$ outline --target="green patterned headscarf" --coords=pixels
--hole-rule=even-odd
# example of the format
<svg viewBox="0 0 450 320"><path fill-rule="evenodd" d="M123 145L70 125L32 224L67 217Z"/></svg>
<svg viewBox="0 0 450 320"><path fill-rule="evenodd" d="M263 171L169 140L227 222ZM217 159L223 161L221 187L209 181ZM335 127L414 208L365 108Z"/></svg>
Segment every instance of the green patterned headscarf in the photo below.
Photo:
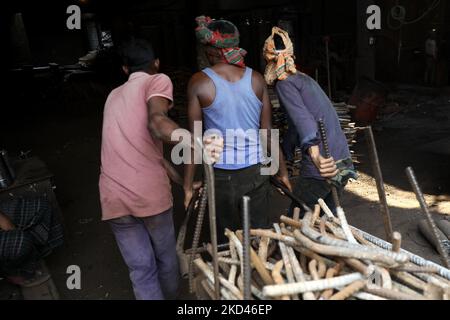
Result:
<svg viewBox="0 0 450 320"><path fill-rule="evenodd" d="M236 26L231 22L224 20L213 21L210 17L201 16L196 18L198 26L196 29L196 36L200 43L220 49L224 58L230 64L245 67L244 58L247 53L243 48L239 48L239 32ZM217 30L215 31L208 28L212 22L227 24L235 31L232 33L222 33Z"/></svg>

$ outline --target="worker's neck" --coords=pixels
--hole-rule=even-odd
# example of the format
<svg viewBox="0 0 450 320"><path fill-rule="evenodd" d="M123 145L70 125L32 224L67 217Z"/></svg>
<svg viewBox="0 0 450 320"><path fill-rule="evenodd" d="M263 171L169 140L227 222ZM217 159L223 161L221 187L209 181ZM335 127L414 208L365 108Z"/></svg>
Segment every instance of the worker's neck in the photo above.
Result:
<svg viewBox="0 0 450 320"><path fill-rule="evenodd" d="M145 71L146 73L150 75L154 75L158 73L158 70L154 69L150 69L152 70Z"/></svg>

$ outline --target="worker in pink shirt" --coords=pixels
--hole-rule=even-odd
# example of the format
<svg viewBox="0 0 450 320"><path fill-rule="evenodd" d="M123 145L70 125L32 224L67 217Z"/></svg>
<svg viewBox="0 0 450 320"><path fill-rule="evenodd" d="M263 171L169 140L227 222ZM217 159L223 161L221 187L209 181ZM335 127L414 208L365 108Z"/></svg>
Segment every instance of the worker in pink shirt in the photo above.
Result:
<svg viewBox="0 0 450 320"><path fill-rule="evenodd" d="M135 38L122 46L123 70L129 77L128 81L111 92L106 101L104 112L101 154L101 171L99 185L103 220L108 221L111 227L122 255L129 269L131 280L136 298L149 300L173 299L177 296L179 272L176 251L172 209L173 205L170 179L178 183L183 183L163 156L163 143L176 144L182 141L172 141L171 137L174 130L182 130L166 115L173 104L173 86L169 77L158 72L160 62L149 42ZM209 155L216 161L222 151L223 139L205 139Z"/></svg>

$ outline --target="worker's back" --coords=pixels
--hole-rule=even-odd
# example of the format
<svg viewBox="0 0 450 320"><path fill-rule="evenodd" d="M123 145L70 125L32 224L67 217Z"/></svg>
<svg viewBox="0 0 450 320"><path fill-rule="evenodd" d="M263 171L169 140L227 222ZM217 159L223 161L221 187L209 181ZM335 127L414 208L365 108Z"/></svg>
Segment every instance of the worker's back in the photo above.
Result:
<svg viewBox="0 0 450 320"><path fill-rule="evenodd" d="M219 130L224 138L224 151L219 162L215 167L220 169L229 170L237 170L249 167L261 162L261 150L259 138L260 121L262 108L262 102L257 96L252 86L252 76L253 70L250 68L243 69L243 76L240 78L236 76L241 70L231 66L220 75L211 68L204 69L202 73L206 74L213 83L215 88L215 94L210 105L202 108L204 121L204 130Z"/></svg>
<svg viewBox="0 0 450 320"><path fill-rule="evenodd" d="M320 174L306 150L312 145L315 140L319 139L317 122L323 119L325 126L331 155L336 161L349 158L351 157L346 138L341 128L338 116L332 103L326 94L317 82L307 75L299 72L290 76L285 80L276 82L276 89L281 102L286 110L297 131L301 148L304 152L304 157L302 163L302 176L311 178L322 179ZM324 155L323 145L320 143L321 154Z"/></svg>

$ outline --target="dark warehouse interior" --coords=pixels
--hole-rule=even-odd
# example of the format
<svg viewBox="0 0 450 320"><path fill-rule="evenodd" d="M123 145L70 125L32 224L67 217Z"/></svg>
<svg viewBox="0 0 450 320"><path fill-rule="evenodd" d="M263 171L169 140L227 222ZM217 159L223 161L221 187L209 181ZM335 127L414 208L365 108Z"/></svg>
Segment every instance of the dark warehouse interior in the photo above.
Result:
<svg viewBox="0 0 450 320"><path fill-rule="evenodd" d="M60 299L65 300L131 300L135 298L127 267L108 224L102 220L99 186L103 119L105 103L111 91L127 81L117 49L130 38L140 38L151 42L160 61L160 73L166 74L173 83L174 106L168 116L182 128L189 127L187 88L190 79L203 65L200 47L197 43L195 18L204 15L233 22L240 32L240 46L248 52L245 61L247 66L263 74L266 67L263 46L273 27L278 26L287 31L293 43L297 69L315 79L337 108L351 110L345 123L351 123L349 145L359 180L349 182L341 198L349 224L387 241L377 186L377 176L372 166L369 139L362 128L371 125L375 138L393 230L402 233L402 248L438 264L442 261L439 252L420 231L419 224L425 217L405 173L407 167L413 167L435 222L450 219L450 2L446 0L318 0L158 0L107 1L103 0L64 0L48 2L18 0L1 10L1 30L4 41L2 69L4 102L0 108L0 150L6 150L15 172L8 185L0 186L0 215L2 203L30 195L47 197L56 219L61 222L65 241L41 261L42 269L51 276L37 286L18 286L0 272L0 300ZM291 201L274 187L270 191L269 215L274 222L288 213ZM183 187L172 184L175 233L182 227L185 216ZM286 116L275 101L275 89L269 88L273 111L273 125L283 133L287 130ZM377 5L381 10L381 29L372 31L366 27L367 7ZM69 30L67 7L77 5L81 11L81 28ZM81 288L69 289L69 266L79 266L82 275ZM302 172L301 160L287 162L292 185ZM188 280L182 279L179 299L195 299L200 298L189 291ZM437 56L431 63L425 45L431 40L436 44ZM209 223L203 227L201 242L209 242ZM193 239L194 220L188 223L187 244ZM164 155L170 162L171 146L164 145ZM184 166L176 164L175 168L182 176ZM395 12L399 5L405 12Z"/></svg>

